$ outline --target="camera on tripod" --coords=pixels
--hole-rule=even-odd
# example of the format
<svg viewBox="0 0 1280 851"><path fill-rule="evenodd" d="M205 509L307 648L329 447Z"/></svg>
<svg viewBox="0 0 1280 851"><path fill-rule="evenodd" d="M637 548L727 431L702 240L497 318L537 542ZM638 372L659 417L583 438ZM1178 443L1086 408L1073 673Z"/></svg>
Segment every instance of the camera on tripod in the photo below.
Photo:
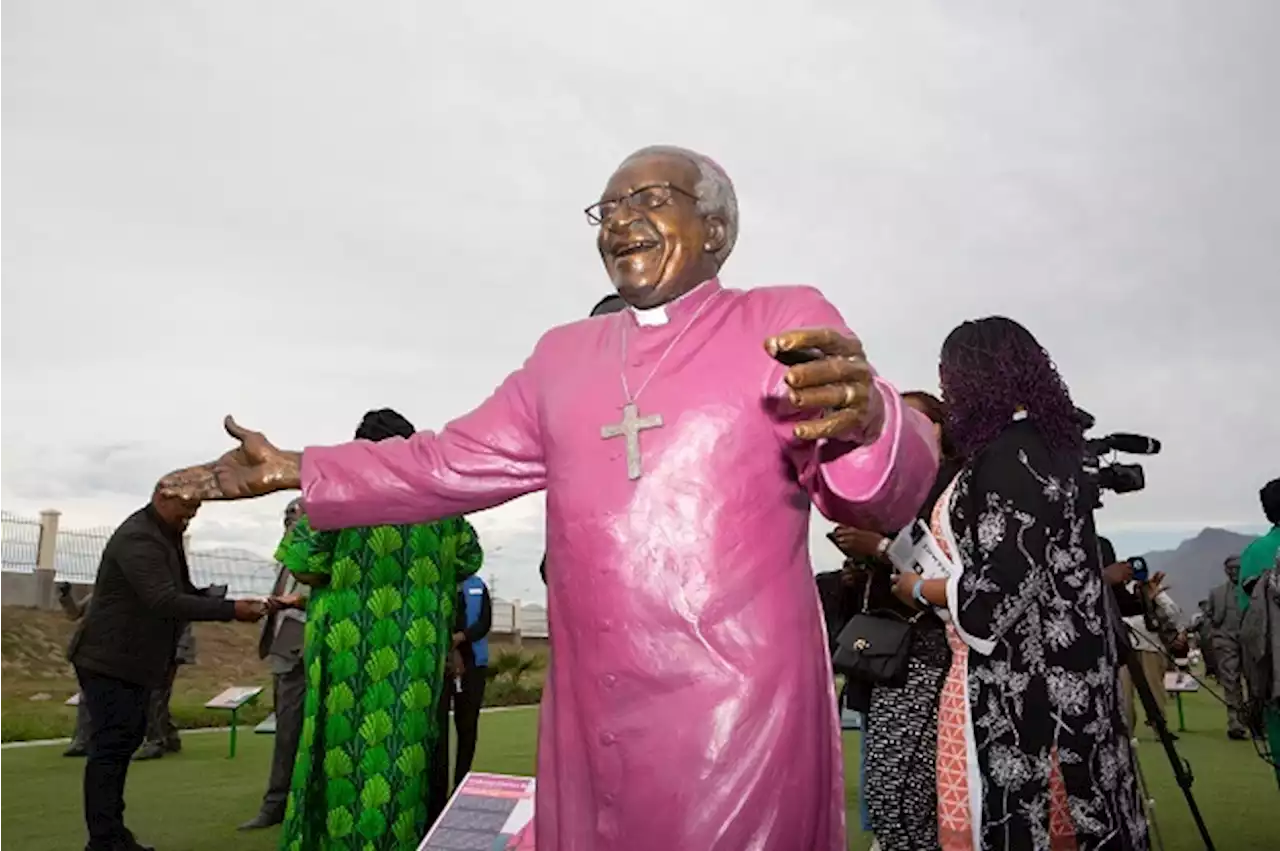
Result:
<svg viewBox="0 0 1280 851"><path fill-rule="evenodd" d="M1151 455L1161 452L1161 443L1157 439L1134 433L1117 432L1100 438L1086 439L1084 450L1084 472L1095 490L1095 507L1101 507L1101 491L1108 490L1118 495L1142 490L1145 486L1145 475L1142 465L1135 463L1122 463L1114 459L1116 453ZM1076 412L1083 433L1089 431L1095 425L1095 418L1083 409L1077 407Z"/></svg>
<svg viewBox="0 0 1280 851"><path fill-rule="evenodd" d="M1103 437L1084 440L1083 467L1088 487L1092 488L1094 509L1102 508L1101 494L1105 489L1117 494L1140 492L1145 486L1145 475L1141 464L1118 462L1114 457L1117 453L1152 455L1160 453L1161 441L1143 435L1131 433L1114 433ZM1189 764L1178 755L1174 743L1175 738L1165 722L1163 705L1157 701L1147 680L1147 675L1129 638L1132 627L1120 631L1119 656L1150 723L1164 749L1177 784L1181 789L1206 851L1214 851L1215 847L1191 790L1194 780ZM1122 592L1137 603L1138 609L1131 614L1141 614L1148 631L1157 632L1156 613L1148 594L1149 566L1143 557L1127 558L1136 587L1136 593L1116 587L1112 589L1123 610ZM1083 435L1095 426L1095 418L1084 409L1076 408L1076 418ZM1117 629L1122 625L1117 617Z"/></svg>

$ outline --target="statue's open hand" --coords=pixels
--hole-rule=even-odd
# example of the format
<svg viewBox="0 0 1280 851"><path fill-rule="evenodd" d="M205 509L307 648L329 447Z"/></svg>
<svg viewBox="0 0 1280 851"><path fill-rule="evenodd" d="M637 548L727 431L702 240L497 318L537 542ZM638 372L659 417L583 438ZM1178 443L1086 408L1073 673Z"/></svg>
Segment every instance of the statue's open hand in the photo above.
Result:
<svg viewBox="0 0 1280 851"><path fill-rule="evenodd" d="M874 384L874 375L865 358L862 344L856 337L833 329L791 329L767 339L764 345L770 356L789 366L785 379L792 405L800 410L823 411L824 416L796 424L794 431L799 440L816 440L826 438L873 440L879 435L884 419L884 403Z"/></svg>
<svg viewBox="0 0 1280 851"><path fill-rule="evenodd" d="M242 499L299 487L300 453L283 451L274 446L263 434L240 427L229 415L224 421L225 431L240 444L213 462L176 471L164 477L159 484L162 495L197 501Z"/></svg>

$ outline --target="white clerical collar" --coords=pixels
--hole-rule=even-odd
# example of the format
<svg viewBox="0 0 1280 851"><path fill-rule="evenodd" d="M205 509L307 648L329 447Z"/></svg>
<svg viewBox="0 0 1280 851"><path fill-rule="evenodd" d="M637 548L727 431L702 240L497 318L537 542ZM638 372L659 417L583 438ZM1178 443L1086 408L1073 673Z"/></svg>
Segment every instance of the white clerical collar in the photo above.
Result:
<svg viewBox="0 0 1280 851"><path fill-rule="evenodd" d="M666 305L660 305L652 308L644 309L630 308L636 320L638 325L646 327L653 327L665 325L670 320L666 309Z"/></svg>
<svg viewBox="0 0 1280 851"><path fill-rule="evenodd" d="M1015 422L1026 420L1028 417L1028 412L1025 410L1016 410L1013 414L1011 419Z"/></svg>
<svg viewBox="0 0 1280 851"><path fill-rule="evenodd" d="M669 309L673 306L677 305L686 300L695 300L691 297L707 288L710 283L712 290L716 287L714 278L700 284L668 303L645 309L639 309L632 306L628 306L636 320L637 324L643 327L656 327L668 324L670 317Z"/></svg>

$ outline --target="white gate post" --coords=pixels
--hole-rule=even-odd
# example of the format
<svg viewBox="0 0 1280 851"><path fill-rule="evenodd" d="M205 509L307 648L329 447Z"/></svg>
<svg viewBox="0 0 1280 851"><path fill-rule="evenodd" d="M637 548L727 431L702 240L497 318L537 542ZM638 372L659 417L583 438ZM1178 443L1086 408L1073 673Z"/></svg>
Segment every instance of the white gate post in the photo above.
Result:
<svg viewBox="0 0 1280 851"><path fill-rule="evenodd" d="M40 609L56 609L56 560L57 542L60 512L51 508L40 512L40 529L37 547L36 567L34 573L35 586L34 605Z"/></svg>

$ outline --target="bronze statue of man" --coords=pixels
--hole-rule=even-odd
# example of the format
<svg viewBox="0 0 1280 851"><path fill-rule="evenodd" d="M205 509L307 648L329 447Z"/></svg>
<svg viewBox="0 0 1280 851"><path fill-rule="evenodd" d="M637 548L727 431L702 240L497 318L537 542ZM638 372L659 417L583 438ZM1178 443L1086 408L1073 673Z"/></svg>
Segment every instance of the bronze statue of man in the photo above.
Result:
<svg viewBox="0 0 1280 851"><path fill-rule="evenodd" d="M841 743L822 624L806 547L811 504L837 523L892 530L909 522L932 484L937 464L929 423L902 404L895 389L875 374L839 312L814 288L725 289L717 279L738 238L738 206L733 184L716 162L686 149L654 146L627 157L586 212L605 271L627 309L553 328L486 402L435 432L420 432L409 439L283 451L228 418L227 429L240 445L215 462L178 473L164 484L176 493L230 500L301 487L309 518L320 528L417 521L482 510L531 492L546 491L550 632L556 660L549 672L540 719L536 845L557 850L695 848L711 851L836 851L845 847Z"/></svg>

